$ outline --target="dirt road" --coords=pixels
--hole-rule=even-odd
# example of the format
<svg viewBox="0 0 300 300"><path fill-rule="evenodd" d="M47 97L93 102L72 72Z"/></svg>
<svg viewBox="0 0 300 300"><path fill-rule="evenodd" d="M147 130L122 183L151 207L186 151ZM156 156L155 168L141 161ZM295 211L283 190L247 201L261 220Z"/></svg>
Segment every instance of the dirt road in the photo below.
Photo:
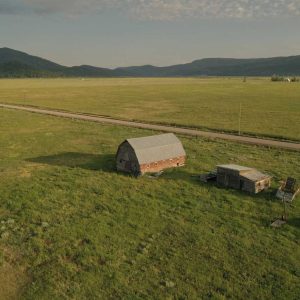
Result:
<svg viewBox="0 0 300 300"><path fill-rule="evenodd" d="M68 118L101 123L105 123L123 126L140 128L145 129L150 129L159 131L170 132L192 136L196 136L214 139L220 139L243 143L269 147L274 147L300 151L300 143L287 142L283 141L273 140L258 138L234 135L230 134L210 132L193 129L188 129L184 128L160 125L150 124L138 122L128 121L121 120L98 116L94 116L75 113L58 111L47 109L43 109L31 107L13 105L3 104L0 103L0 107L7 109L13 109L53 116Z"/></svg>

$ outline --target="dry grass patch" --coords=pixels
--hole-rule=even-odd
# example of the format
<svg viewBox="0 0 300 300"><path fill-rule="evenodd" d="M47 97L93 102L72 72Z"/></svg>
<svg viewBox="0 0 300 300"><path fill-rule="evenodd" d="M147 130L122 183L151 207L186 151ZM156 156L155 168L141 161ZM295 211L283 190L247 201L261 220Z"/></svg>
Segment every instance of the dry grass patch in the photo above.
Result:
<svg viewBox="0 0 300 300"><path fill-rule="evenodd" d="M8 300L16 299L20 299L23 289L29 281L28 277L27 277L25 269L18 264L19 256L15 252L8 248L0 248L1 259L0 266L0 298L3 300L10 299Z"/></svg>

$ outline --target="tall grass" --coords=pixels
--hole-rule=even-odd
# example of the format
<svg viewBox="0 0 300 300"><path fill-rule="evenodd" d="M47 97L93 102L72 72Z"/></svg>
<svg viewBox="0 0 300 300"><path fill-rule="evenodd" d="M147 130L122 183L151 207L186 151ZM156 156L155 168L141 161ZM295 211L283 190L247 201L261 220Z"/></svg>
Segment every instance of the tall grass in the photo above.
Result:
<svg viewBox="0 0 300 300"><path fill-rule="evenodd" d="M289 211L289 223L277 231L268 226L274 217L280 216L282 209L272 190L255 196L232 190L220 189L213 185L201 183L191 176L213 169L216 164L229 162L256 167L274 176L273 188L288 175L297 177L299 173L299 153L204 139L180 137L187 151L188 159L186 167L167 171L162 177L156 180L145 177L137 179L115 172L114 155L118 146L125 138L154 134L148 131L67 120L1 109L0 114L0 214L1 227L0 252L0 270L15 280L16 298L33 299L218 299L230 298L241 299L297 299L299 292L299 268L300 254L297 250L299 238L299 204ZM0 275L0 286L4 291L12 287Z"/></svg>
<svg viewBox="0 0 300 300"><path fill-rule="evenodd" d="M193 78L161 78L153 79L37 79L15 80L0 80L0 102L24 104L67 110L75 112L82 112L110 116L118 118L168 124L212 130L232 132L239 132L239 122L240 106L242 107L241 122L241 130L242 134L256 135L300 141L299 121L300 117L300 83L272 82L268 79L248 79L246 83L240 78L213 78L209 79Z"/></svg>

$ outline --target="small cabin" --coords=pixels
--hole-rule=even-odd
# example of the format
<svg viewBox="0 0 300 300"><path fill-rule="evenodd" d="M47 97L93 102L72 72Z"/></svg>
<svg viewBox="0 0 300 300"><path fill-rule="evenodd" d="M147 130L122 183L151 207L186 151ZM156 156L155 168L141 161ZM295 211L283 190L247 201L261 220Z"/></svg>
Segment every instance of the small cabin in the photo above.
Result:
<svg viewBox="0 0 300 300"><path fill-rule="evenodd" d="M168 134L164 134L138 138L133 138L125 140L119 147L117 152L116 159L117 170L137 175L141 175L147 173L156 173L168 168L185 166L186 157L186 153L181 142L172 132Z"/></svg>
<svg viewBox="0 0 300 300"><path fill-rule="evenodd" d="M226 187L243 190L244 191L255 194L269 188L271 184L271 176L264 174L259 171L255 169L237 165L231 164L227 165L221 165L217 166L217 183L219 186Z"/></svg>

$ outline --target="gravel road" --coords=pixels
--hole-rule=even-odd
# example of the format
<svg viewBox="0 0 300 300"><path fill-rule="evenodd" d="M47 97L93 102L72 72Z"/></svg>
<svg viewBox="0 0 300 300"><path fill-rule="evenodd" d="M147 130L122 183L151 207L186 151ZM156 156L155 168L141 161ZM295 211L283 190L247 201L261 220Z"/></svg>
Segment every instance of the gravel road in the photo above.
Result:
<svg viewBox="0 0 300 300"><path fill-rule="evenodd" d="M283 141L266 139L229 134L212 132L169 126L150 124L138 122L120 120L116 119L98 116L94 116L82 114L52 110L48 109L43 109L31 107L5 104L0 103L0 107L5 109L9 109L20 110L34 113L80 120L112 124L122 126L133 127L145 129L150 129L159 131L176 133L181 134L192 136L196 136L214 139L220 139L243 143L269 147L274 147L293 150L300 151L300 143L287 142Z"/></svg>

